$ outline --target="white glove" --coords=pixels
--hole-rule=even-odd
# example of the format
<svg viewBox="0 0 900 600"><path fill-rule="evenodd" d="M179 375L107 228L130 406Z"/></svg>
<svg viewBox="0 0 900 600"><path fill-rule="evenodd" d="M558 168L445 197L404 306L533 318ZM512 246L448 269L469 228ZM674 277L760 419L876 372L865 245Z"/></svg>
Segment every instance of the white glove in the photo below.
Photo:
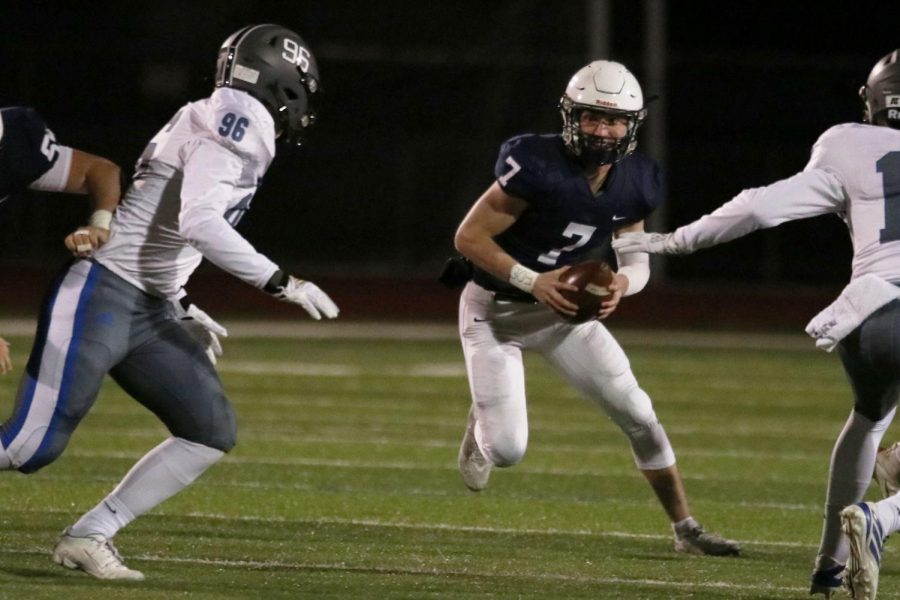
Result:
<svg viewBox="0 0 900 600"><path fill-rule="evenodd" d="M205 349L208 357L213 364L217 363L216 356L222 356L223 349L217 336L228 337L227 330L192 302L185 311L179 300L172 300L171 304L176 316L191 335L200 342Z"/></svg>
<svg viewBox="0 0 900 600"><path fill-rule="evenodd" d="M280 290L273 294L275 298L287 302L298 304L307 311L312 318L320 320L322 315L330 319L338 316L339 310L337 306L324 291L311 282L290 276L287 283Z"/></svg>
<svg viewBox="0 0 900 600"><path fill-rule="evenodd" d="M654 254L687 254L687 250L678 246L672 233L624 232L612 240L612 248L622 254L636 253L640 252Z"/></svg>

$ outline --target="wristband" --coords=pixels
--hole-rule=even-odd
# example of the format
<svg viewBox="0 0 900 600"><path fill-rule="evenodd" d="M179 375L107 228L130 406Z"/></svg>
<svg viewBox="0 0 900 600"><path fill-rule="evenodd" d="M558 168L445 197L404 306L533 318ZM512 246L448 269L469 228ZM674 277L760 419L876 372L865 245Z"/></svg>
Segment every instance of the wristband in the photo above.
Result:
<svg viewBox="0 0 900 600"><path fill-rule="evenodd" d="M113 214L112 212L104 209L97 209L91 216L89 220L89 226L109 230L111 221Z"/></svg>
<svg viewBox="0 0 900 600"><path fill-rule="evenodd" d="M270 294L278 294L288 285L289 279L289 275L279 268L270 278L268 282L263 287L263 291Z"/></svg>
<svg viewBox="0 0 900 600"><path fill-rule="evenodd" d="M532 292L538 273L518 263L516 263L512 268L508 279L509 283L521 290L528 293Z"/></svg>

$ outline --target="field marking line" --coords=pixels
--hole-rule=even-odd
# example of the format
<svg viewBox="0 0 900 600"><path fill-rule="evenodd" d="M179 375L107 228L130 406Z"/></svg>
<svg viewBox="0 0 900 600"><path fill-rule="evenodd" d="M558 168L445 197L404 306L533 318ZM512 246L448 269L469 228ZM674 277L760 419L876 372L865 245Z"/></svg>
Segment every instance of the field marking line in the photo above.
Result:
<svg viewBox="0 0 900 600"><path fill-rule="evenodd" d="M366 321L311 323L300 320L291 321L244 320L219 319L228 330L230 338L264 337L290 339L382 339L423 340L458 340L458 330L456 324L440 323ZM667 330L661 329L618 329L613 325L610 331L624 345L637 345L651 347L683 347L796 350L815 352L814 342L800 331L795 333ZM0 331L7 335L29 336L34 334L36 322L30 319L0 319Z"/></svg>
<svg viewBox="0 0 900 600"><path fill-rule="evenodd" d="M345 563L330 563L247 560L175 557L144 554L129 555L130 560L157 563L185 564L256 570L326 571L381 574L386 575L422 575L438 577L462 577L495 578L587 584L600 586L607 585L670 587L685 589L736 590L788 593L801 593L807 591L807 587L797 587L751 584L739 584L722 581L677 581L615 577L596 577L550 573L536 574L466 569L442 569L435 567L392 567L376 565L349 565ZM50 552L46 550L33 548L29 550L0 549L0 554L45 556Z"/></svg>

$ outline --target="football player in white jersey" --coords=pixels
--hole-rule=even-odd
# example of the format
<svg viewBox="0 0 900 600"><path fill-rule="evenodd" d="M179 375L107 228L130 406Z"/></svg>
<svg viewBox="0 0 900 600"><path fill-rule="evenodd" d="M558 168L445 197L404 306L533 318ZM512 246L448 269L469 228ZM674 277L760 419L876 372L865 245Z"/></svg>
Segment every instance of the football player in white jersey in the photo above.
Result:
<svg viewBox="0 0 900 600"><path fill-rule="evenodd" d="M121 194L120 168L108 159L58 143L55 136L35 109L28 107L0 107L0 204L11 196L19 196L25 189L91 195L94 210L87 226L79 228L65 238L64 242L68 249L77 255L86 255L106 242L109 236L109 224ZM0 375L9 372L12 368L8 343L0 337Z"/></svg>
<svg viewBox="0 0 900 600"><path fill-rule="evenodd" d="M181 295L185 283L204 257L224 270L283 301L299 304L315 319L336 317L339 309L319 287L285 273L234 230L274 156L276 140L297 145L314 118L312 103L318 88L318 65L297 33L273 24L247 26L226 39L219 52L215 91L207 98L184 105L151 141L138 162L133 180L113 218L111 239L88 260L78 259L61 271L42 308L34 348L18 393L14 414L0 428L0 469L32 473L58 458L75 428L91 407L106 373L162 421L172 435L138 461L114 490L63 532L51 558L57 563L105 579L141 580L143 574L126 566L111 541L119 529L189 485L236 444L236 418L205 347L172 317L169 299Z"/></svg>
<svg viewBox="0 0 900 600"><path fill-rule="evenodd" d="M854 407L832 452L823 533L812 577L811 592L829 596L845 582L855 599L875 599L883 540L887 535L900 530L900 496L892 496L876 504L861 502L874 470L879 442L894 416L900 389L900 250L900 49L878 60L861 91L865 123L845 123L830 128L815 142L809 163L801 173L764 187L745 190L710 214L667 234L638 232L621 234L612 244L619 253L683 254L732 240L751 232L792 220L827 214L841 215L849 229L853 246L852 279L837 300L813 319L806 331L827 351L837 347L854 392Z"/></svg>

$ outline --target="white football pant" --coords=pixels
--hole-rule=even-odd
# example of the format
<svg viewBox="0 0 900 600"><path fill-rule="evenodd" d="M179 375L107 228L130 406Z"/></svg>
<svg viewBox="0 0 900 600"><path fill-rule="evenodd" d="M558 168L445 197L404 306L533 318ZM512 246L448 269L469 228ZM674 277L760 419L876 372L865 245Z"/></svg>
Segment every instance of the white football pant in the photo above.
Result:
<svg viewBox="0 0 900 600"><path fill-rule="evenodd" d="M460 295L459 328L477 422L475 433L480 449L497 467L510 466L522 461L527 445L528 431L524 372L522 350L538 351L569 384L582 392L612 419L629 438L637 466L643 470L668 468L675 463L674 453L663 428L659 423L647 394L638 386L625 353L607 329L598 320L576 325L567 323L543 304L495 300L494 293L470 282Z"/></svg>

